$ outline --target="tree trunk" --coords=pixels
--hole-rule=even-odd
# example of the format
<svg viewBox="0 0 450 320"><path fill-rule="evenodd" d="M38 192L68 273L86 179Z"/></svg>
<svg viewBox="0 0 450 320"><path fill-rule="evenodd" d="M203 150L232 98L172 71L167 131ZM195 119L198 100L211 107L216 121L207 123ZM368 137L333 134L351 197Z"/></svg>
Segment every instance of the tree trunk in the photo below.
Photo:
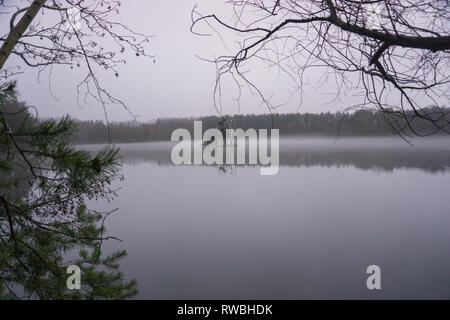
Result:
<svg viewBox="0 0 450 320"><path fill-rule="evenodd" d="M16 26L13 26L7 38L0 48L0 70L3 68L4 64L22 35L27 29L39 11L43 6L47 0L35 0L26 11Z"/></svg>

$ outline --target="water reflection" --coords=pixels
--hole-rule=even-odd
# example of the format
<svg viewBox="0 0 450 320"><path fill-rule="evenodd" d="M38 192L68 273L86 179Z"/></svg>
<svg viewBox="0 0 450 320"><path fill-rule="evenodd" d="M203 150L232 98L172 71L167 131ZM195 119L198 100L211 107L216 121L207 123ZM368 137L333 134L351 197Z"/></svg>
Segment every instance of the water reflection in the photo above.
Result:
<svg viewBox="0 0 450 320"><path fill-rule="evenodd" d="M96 203L98 207L120 207L120 214L112 216L107 229L123 240L130 254L122 264L125 273L138 280L141 299L293 299L330 298L334 299L449 298L449 251L448 232L450 224L449 208L450 144L448 139L416 142L414 149L398 139L347 139L336 142L325 139L281 140L280 159L282 167L275 176L261 176L256 168L232 166L174 166L170 159L171 143L121 144L124 179L120 184L120 195L114 204ZM382 268L382 290L377 293L366 289L366 267L373 263ZM115 243L104 243L111 250L118 250ZM94 150L97 146L82 146Z"/></svg>
<svg viewBox="0 0 450 320"><path fill-rule="evenodd" d="M450 170L450 139L445 138L422 139L413 141L413 147L397 138L385 138L347 139L337 140L316 138L296 139L281 139L280 144L280 166L297 167L309 167L313 166L330 167L354 167L364 170L379 170L387 172L402 168L421 170L428 172L444 172ZM166 142L120 144L122 161L126 164L137 165L143 163L152 163L162 166L173 165L170 155L174 143ZM217 166L221 172L228 172L232 169L230 165ZM99 146L89 145L82 148L95 150Z"/></svg>

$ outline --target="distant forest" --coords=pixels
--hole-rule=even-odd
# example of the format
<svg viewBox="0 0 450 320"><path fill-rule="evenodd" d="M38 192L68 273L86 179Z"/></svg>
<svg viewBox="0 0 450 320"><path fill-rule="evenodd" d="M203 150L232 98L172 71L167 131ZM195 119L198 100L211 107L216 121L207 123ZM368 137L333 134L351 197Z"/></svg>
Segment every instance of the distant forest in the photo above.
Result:
<svg viewBox="0 0 450 320"><path fill-rule="evenodd" d="M369 110L361 110L352 113L348 112L324 113L317 114L309 113L303 113L251 115L239 115L227 116L228 119L232 119L232 125L234 129L241 128L245 130L249 128L260 129L280 129L280 136L299 135L332 136L385 136L394 135L395 131L385 121L382 113ZM131 142L162 141L170 140L173 130L180 128L187 128L192 134L194 120L202 120L203 130L217 127L220 117L216 116L208 116L197 118L176 118L160 119L150 122L140 122L136 121L124 122L112 122L109 126L110 138L112 143ZM94 143L108 143L107 126L103 121L77 121L77 132L75 142L79 144ZM416 117L411 123L415 130L421 134L431 134L437 129L431 122ZM450 108L445 108L447 123L450 119ZM436 108L428 108L422 112L430 113ZM399 119L400 122L405 120Z"/></svg>

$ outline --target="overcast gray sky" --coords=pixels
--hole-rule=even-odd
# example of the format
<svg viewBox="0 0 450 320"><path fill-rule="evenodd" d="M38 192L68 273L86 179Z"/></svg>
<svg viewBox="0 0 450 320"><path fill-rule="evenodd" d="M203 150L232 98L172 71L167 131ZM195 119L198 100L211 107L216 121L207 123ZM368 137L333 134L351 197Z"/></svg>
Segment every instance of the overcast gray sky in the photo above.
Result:
<svg viewBox="0 0 450 320"><path fill-rule="evenodd" d="M120 67L118 79L110 73L99 73L103 86L116 96L124 101L141 122L162 117L176 117L210 115L217 115L212 98L216 72L214 65L198 59L195 55L207 58L230 53L218 36L202 37L190 33L191 11L196 3L202 13L215 13L227 20L231 15L230 8L221 0L172 0L158 1L128 0L122 2L122 11L118 19L131 27L135 31L154 35L149 44L147 51L156 56L156 61L142 57L129 56L127 64ZM79 119L104 119L103 111L100 105L96 104L81 107L77 107L75 85L81 81L83 74L77 70L71 70L66 66L54 67L51 79L52 91L58 100L53 99L49 89L49 73L42 73L38 83L37 71L21 64L24 73L18 77L21 98L38 108L40 116L60 116L68 113ZM269 95L274 95L274 104L288 102L278 112L298 112L299 96L289 97L294 85L284 77L279 77L277 71L261 64L253 68L249 77L257 82ZM336 88L332 83L319 89L315 85L320 73L306 75L309 83L304 89L304 100L299 112L316 112L341 110L357 100L349 98L330 104L331 94ZM230 83L225 83L223 95L223 113L229 114L238 113L237 104L234 100L238 93L237 88ZM267 113L267 109L260 105L260 100L244 90L240 106L240 113ZM131 116L119 106L112 106L108 110L111 121L133 120ZM233 47L232 38L225 31L224 35L228 49ZM18 62L17 58L11 57L7 64L12 65ZM1 28L7 27L7 21L2 21ZM204 24L202 31L210 31Z"/></svg>

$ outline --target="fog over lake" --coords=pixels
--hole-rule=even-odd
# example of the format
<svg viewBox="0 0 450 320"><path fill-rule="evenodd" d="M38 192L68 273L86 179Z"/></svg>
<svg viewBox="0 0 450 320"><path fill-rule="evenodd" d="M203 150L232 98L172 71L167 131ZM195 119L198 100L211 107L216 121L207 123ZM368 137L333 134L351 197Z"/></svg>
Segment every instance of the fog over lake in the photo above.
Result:
<svg viewBox="0 0 450 320"><path fill-rule="evenodd" d="M280 170L275 176L261 176L258 166L239 166L173 165L169 156L174 143L166 142L121 144L122 170L125 180L114 185L120 187L118 199L108 203L92 203L92 207L106 211L117 207L121 209L109 217L106 224L109 234L119 237L124 242L108 241L104 246L108 249L126 249L129 254L120 265L127 278L137 278L140 292L138 298L153 299L253 299L352 298L376 299L395 298L427 298L450 299L450 192L450 138L412 139L413 148L399 138L347 138L343 139L307 138L287 138L280 141ZM370 265L379 265L381 269L381 290L368 290L366 286L366 268ZM86 145L81 147L95 152L101 145Z"/></svg>

